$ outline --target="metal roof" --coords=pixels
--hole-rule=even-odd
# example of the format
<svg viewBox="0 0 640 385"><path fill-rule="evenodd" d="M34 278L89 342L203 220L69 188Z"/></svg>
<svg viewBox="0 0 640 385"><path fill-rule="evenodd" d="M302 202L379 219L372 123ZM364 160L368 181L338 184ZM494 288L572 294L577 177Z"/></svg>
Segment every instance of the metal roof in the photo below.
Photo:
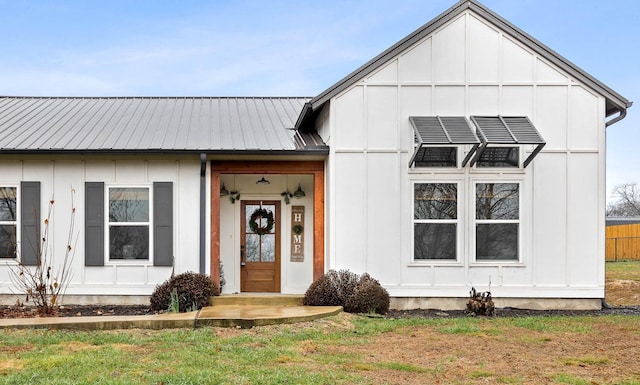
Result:
<svg viewBox="0 0 640 385"><path fill-rule="evenodd" d="M622 96L565 58L475 0L462 0L457 3L383 52L319 94L306 104L296 123L296 128L306 128L306 121L328 101L335 96L370 74L398 55L435 31L465 11L470 10L498 28L511 37L560 68L606 98L606 115L610 116L618 111L623 118L627 108L631 107L632 102Z"/></svg>
<svg viewBox="0 0 640 385"><path fill-rule="evenodd" d="M133 152L137 151L231 153L237 152L262 154L266 152L299 153L328 153L328 149L316 133L300 134L293 130L294 124L303 106L311 98L227 97L0 97L0 152L62 152L66 151L103 152Z"/></svg>
<svg viewBox="0 0 640 385"><path fill-rule="evenodd" d="M640 224L640 217L606 217L605 220L605 225L608 226L626 225L631 224Z"/></svg>

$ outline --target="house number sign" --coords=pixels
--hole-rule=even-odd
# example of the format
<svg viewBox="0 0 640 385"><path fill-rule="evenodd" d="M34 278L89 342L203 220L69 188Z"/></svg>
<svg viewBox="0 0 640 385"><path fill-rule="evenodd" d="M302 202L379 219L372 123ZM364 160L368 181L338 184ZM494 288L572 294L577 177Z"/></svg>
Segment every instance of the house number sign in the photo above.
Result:
<svg viewBox="0 0 640 385"><path fill-rule="evenodd" d="M304 262L304 206L291 206L291 262Z"/></svg>

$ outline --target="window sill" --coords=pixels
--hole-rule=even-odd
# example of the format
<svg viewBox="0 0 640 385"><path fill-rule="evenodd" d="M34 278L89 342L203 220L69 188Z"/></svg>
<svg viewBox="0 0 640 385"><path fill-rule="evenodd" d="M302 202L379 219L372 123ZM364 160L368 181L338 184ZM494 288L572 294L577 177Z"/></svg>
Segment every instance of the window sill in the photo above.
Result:
<svg viewBox="0 0 640 385"><path fill-rule="evenodd" d="M456 261L436 260L427 260L423 261L412 261L406 266L411 267L462 267L465 265L461 261L455 260Z"/></svg>
<svg viewBox="0 0 640 385"><path fill-rule="evenodd" d="M481 261L483 262L478 261L474 261L469 264L470 267L521 267L526 267L526 264L520 261Z"/></svg>
<svg viewBox="0 0 640 385"><path fill-rule="evenodd" d="M110 260L105 262L105 266L133 266L140 267L153 266L152 262L148 260Z"/></svg>

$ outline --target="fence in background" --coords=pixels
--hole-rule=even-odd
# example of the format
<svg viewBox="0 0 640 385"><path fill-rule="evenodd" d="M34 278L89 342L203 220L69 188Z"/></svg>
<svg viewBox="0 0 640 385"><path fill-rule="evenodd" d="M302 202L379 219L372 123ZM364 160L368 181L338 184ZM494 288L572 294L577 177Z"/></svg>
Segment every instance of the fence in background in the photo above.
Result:
<svg viewBox="0 0 640 385"><path fill-rule="evenodd" d="M606 237L606 261L621 261L640 260L640 236L634 236L630 237Z"/></svg>

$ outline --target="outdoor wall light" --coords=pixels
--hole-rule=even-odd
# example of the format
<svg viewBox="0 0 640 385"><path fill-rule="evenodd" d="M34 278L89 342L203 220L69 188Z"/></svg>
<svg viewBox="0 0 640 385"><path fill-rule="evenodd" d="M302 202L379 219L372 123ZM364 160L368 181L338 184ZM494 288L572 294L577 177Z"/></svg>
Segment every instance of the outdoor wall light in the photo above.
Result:
<svg viewBox="0 0 640 385"><path fill-rule="evenodd" d="M263 177L261 179L256 182L256 184L270 184L270 181L265 179L263 175Z"/></svg>
<svg viewBox="0 0 640 385"><path fill-rule="evenodd" d="M301 185L299 184L298 188L293 194L294 197L297 198L301 198L306 196L305 192L301 189Z"/></svg>
<svg viewBox="0 0 640 385"><path fill-rule="evenodd" d="M229 195L229 191L228 191L223 183L221 188L220 191L220 196L223 197L227 196Z"/></svg>

